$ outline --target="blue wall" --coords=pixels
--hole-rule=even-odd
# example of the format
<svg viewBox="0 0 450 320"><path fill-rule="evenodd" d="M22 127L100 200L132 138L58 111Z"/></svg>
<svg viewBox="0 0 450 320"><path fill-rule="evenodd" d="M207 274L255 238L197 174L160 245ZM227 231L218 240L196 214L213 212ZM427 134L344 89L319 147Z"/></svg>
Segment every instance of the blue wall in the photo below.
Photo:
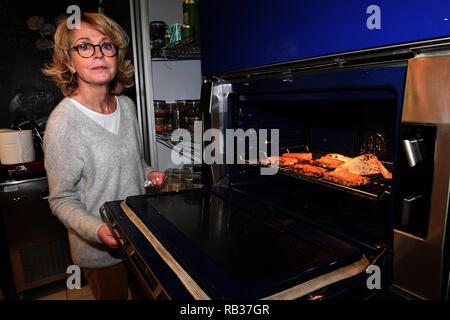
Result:
<svg viewBox="0 0 450 320"><path fill-rule="evenodd" d="M294 0L202 0L200 4L202 40L202 73L208 75L246 68L357 50L450 36L450 0L429 0L425 1L413 0L339 0L312 0L308 1ZM366 12L370 5L377 5L379 9L378 21L370 18L376 16L374 11ZM368 20L370 25L375 25L376 21L380 22L379 28L369 29L367 25Z"/></svg>

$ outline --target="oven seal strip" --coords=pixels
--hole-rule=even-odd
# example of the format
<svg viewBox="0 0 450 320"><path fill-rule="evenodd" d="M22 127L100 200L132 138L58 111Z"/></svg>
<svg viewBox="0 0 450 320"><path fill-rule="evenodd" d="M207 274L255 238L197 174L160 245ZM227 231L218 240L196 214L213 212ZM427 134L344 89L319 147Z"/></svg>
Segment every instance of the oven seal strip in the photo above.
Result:
<svg viewBox="0 0 450 320"><path fill-rule="evenodd" d="M210 300L210 298L198 285L189 275L178 263L173 257L163 246L144 224L136 215L130 207L128 207L125 201L122 201L120 205L122 209L131 221L147 239L156 251L170 268L177 276L192 296L197 300Z"/></svg>
<svg viewBox="0 0 450 320"><path fill-rule="evenodd" d="M263 300L282 300L299 298L314 291L334 283L356 275L366 270L370 264L364 254L361 259L353 263L295 286L262 299ZM209 300L211 299L198 285L163 246L127 204L123 200L120 205L122 209L131 221L147 239L156 251L168 266L176 275L193 297L197 300Z"/></svg>
<svg viewBox="0 0 450 320"><path fill-rule="evenodd" d="M263 300L290 300L299 298L304 296L317 290L342 280L349 278L358 274L366 270L370 264L367 258L363 255L361 259L351 264L315 278L285 290L262 299Z"/></svg>

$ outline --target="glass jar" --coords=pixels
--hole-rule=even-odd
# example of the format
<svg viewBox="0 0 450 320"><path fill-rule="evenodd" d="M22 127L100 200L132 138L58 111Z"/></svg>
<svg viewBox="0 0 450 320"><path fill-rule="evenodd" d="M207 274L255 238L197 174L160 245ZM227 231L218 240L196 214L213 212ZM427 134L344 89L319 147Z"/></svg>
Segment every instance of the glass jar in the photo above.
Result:
<svg viewBox="0 0 450 320"><path fill-rule="evenodd" d="M186 125L184 120L186 108L186 100L177 100L176 102L177 108L179 112L179 127L176 128L185 128Z"/></svg>
<svg viewBox="0 0 450 320"><path fill-rule="evenodd" d="M201 117L195 116L193 117L187 117L186 119L187 123L186 128L187 129L192 132L196 131L195 130L195 122L198 121L202 121Z"/></svg>
<svg viewBox="0 0 450 320"><path fill-rule="evenodd" d="M164 100L154 100L155 123L155 131L158 132L163 132L167 130L168 112L166 106L166 104Z"/></svg>
<svg viewBox="0 0 450 320"><path fill-rule="evenodd" d="M194 165L192 164L184 164L183 167L184 170L187 170L185 171L191 174L193 173L193 169Z"/></svg>
<svg viewBox="0 0 450 320"><path fill-rule="evenodd" d="M168 111L166 106L166 102L163 100L154 100L154 108L155 116L168 116Z"/></svg>
<svg viewBox="0 0 450 320"><path fill-rule="evenodd" d="M183 176L183 178L182 179L186 181L192 181L193 179L193 174L189 172L188 173L184 173Z"/></svg>
<svg viewBox="0 0 450 320"><path fill-rule="evenodd" d="M185 105L186 111L186 115L189 116L201 116L200 104L200 100L186 100L186 107Z"/></svg>
<svg viewBox="0 0 450 320"><path fill-rule="evenodd" d="M163 132L167 130L167 118L165 117L159 116L155 116L155 131L158 132Z"/></svg>
<svg viewBox="0 0 450 320"><path fill-rule="evenodd" d="M195 178L197 179L193 179L192 184L193 188L201 188L205 187L205 186L201 178Z"/></svg>
<svg viewBox="0 0 450 320"><path fill-rule="evenodd" d="M169 180L169 181L166 185L163 190L165 192L177 191L182 190L182 184L181 180L171 179L173 180Z"/></svg>
<svg viewBox="0 0 450 320"><path fill-rule="evenodd" d="M168 118L169 118L167 122L167 130L170 131L177 129L177 124L175 120L174 122L174 114L176 111L176 107L177 109L176 103L167 103L166 106L168 113Z"/></svg>
<svg viewBox="0 0 450 320"><path fill-rule="evenodd" d="M171 178L173 177L174 169L175 168L169 168L164 171L164 173L169 177L167 178Z"/></svg>
<svg viewBox="0 0 450 320"><path fill-rule="evenodd" d="M177 107L182 111L185 111L186 105L187 100L177 100L176 103Z"/></svg>
<svg viewBox="0 0 450 320"><path fill-rule="evenodd" d="M165 38L167 27L166 23L162 21L152 21L150 24L150 38L152 41L155 40L164 40L165 43Z"/></svg>
<svg viewBox="0 0 450 320"><path fill-rule="evenodd" d="M192 169L193 171L193 177L194 179L198 178L197 179L202 177L202 165L194 165Z"/></svg>
<svg viewBox="0 0 450 320"><path fill-rule="evenodd" d="M176 179L181 180L183 176L184 172L183 169L174 169L173 174L174 179Z"/></svg>
<svg viewBox="0 0 450 320"><path fill-rule="evenodd" d="M165 46L166 45L165 40L152 40L151 43L151 57L154 58L162 58L162 50Z"/></svg>

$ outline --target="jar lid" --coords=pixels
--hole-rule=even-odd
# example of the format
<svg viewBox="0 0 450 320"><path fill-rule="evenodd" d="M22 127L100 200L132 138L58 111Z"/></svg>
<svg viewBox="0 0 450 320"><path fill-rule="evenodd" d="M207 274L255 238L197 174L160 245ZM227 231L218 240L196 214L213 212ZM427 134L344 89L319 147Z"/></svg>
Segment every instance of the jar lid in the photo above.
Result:
<svg viewBox="0 0 450 320"><path fill-rule="evenodd" d="M163 21L152 21L151 20L150 25L164 25L165 27L166 23Z"/></svg>
<svg viewBox="0 0 450 320"><path fill-rule="evenodd" d="M192 185L198 187L203 187L205 186L202 180L203 179L198 178L197 179L193 179L192 181Z"/></svg>
<svg viewBox="0 0 450 320"><path fill-rule="evenodd" d="M174 169L173 173L177 175L183 175L184 173L183 169Z"/></svg>
<svg viewBox="0 0 450 320"><path fill-rule="evenodd" d="M169 168L165 170L164 173L169 177L171 177L173 175L174 171L174 170L173 168Z"/></svg>
<svg viewBox="0 0 450 320"><path fill-rule="evenodd" d="M154 105L157 106L165 106L166 104L167 103L163 100L154 100Z"/></svg>

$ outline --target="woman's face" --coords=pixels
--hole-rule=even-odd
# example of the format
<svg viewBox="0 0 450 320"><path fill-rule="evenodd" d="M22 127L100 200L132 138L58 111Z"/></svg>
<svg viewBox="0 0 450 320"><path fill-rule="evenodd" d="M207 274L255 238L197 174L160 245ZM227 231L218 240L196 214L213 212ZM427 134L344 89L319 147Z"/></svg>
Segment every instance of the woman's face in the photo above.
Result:
<svg viewBox="0 0 450 320"><path fill-rule="evenodd" d="M76 51L71 51L71 56L69 68L72 72L77 74L78 78L78 86L81 88L86 85L93 86L108 86L111 81L115 78L117 71L117 56L109 57L104 56L99 47L97 46L93 55L88 58L81 57ZM94 45L106 43L104 42L111 42L106 36L94 28L89 24L85 22L81 22L80 29L74 29L70 34L70 47L73 48L73 47L83 43L90 43Z"/></svg>

